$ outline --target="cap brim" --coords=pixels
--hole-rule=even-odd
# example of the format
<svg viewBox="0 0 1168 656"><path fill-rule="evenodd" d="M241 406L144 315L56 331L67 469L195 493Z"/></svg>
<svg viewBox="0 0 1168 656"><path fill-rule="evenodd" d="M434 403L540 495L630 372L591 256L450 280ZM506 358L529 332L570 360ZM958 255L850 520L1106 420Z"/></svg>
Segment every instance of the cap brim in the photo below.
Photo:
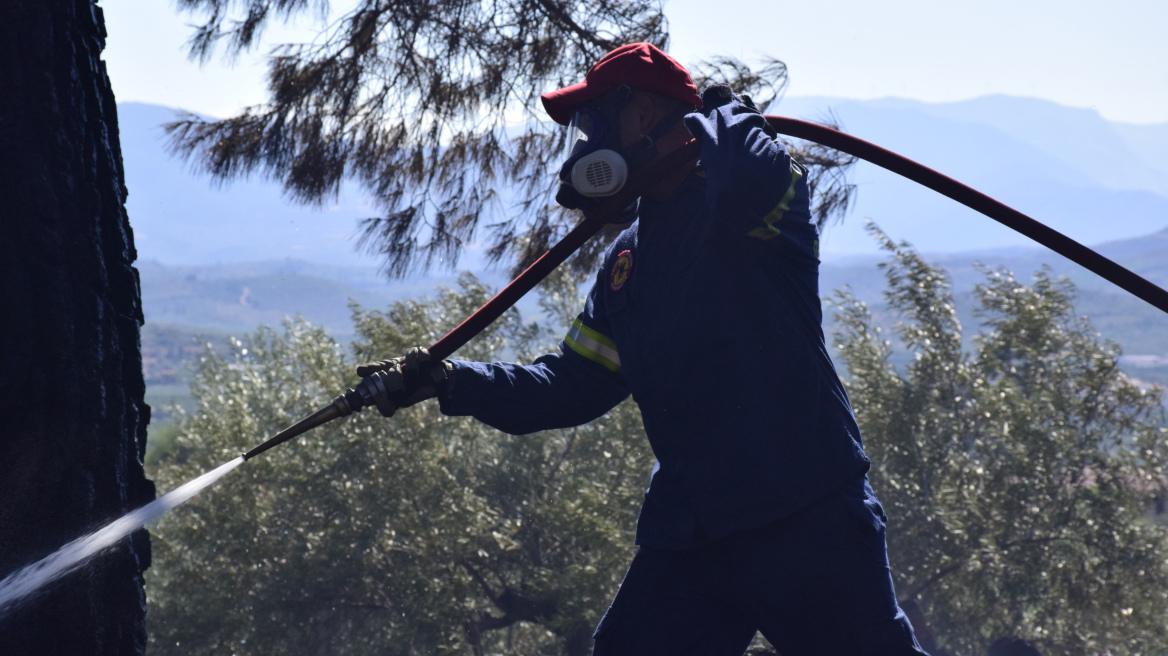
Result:
<svg viewBox="0 0 1168 656"><path fill-rule="evenodd" d="M577 106L597 96L595 89L590 88L586 81L540 95L541 100L546 112L556 123L566 126L570 123L573 109Z"/></svg>

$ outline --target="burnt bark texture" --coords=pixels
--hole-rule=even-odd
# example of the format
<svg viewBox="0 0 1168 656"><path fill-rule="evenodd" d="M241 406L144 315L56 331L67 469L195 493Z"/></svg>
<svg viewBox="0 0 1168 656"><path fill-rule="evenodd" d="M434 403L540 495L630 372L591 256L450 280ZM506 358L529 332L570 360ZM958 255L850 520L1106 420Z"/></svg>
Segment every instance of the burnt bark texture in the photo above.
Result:
<svg viewBox="0 0 1168 656"><path fill-rule="evenodd" d="M101 9L88 0L4 0L0 5L0 337L0 577L49 554L62 545L154 498L154 489L141 467L150 412L143 399L139 330L143 319L132 234L124 206L126 196L114 99L101 55L106 37ZM145 650L143 571L149 566L150 546L145 530L138 533L0 617L0 654L140 654Z"/></svg>

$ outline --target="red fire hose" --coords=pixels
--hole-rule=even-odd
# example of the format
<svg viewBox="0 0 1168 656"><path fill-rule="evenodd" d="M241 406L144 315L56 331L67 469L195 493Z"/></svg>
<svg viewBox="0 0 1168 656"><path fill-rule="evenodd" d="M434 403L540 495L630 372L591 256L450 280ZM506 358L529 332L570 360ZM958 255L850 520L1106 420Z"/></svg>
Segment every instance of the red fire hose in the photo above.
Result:
<svg viewBox="0 0 1168 656"><path fill-rule="evenodd" d="M818 143L863 159L912 180L967 206L1030 238L1113 283L1163 311L1168 313L1168 292L1140 276L1089 248L1024 214L949 177L909 159L851 135L812 122L777 116L766 116L767 121L779 132L785 135Z"/></svg>
<svg viewBox="0 0 1168 656"><path fill-rule="evenodd" d="M778 116L766 116L767 121L781 134L818 143L870 162L912 180L967 206L1019 232L1119 286L1163 311L1168 312L1168 292L1102 255L1033 219L957 181L909 159L851 135L815 123ZM637 173L618 194L610 198L477 311L432 345L429 350L434 359L446 359L505 312L600 229L610 217L615 216L660 179L698 158L701 148L695 139L681 148ZM245 460L326 422L350 413L340 398L244 454Z"/></svg>
<svg viewBox="0 0 1168 656"><path fill-rule="evenodd" d="M860 158L903 176L969 207L1015 230L1115 284L1163 311L1168 313L1168 292L1142 277L1059 232L1016 210L943 174L867 141L822 125L797 119L767 115L766 120L781 134L821 144ZM534 263L495 297L430 348L432 358L445 359L504 312L597 231L604 222L586 220ZM695 158L688 154L661 167L665 170ZM630 202L623 197L611 205L618 211ZM696 149L696 141L689 146Z"/></svg>

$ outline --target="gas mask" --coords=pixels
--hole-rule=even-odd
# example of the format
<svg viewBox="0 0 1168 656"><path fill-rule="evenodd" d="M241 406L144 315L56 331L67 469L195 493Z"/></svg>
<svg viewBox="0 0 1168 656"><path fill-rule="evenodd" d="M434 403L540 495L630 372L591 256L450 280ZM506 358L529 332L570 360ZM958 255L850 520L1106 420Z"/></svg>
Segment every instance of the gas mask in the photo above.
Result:
<svg viewBox="0 0 1168 656"><path fill-rule="evenodd" d="M622 147L620 124L620 114L632 98L632 88L622 84L595 101L578 107L569 125L564 161L560 174L561 184L556 196L557 203L568 209L588 209L599 205L601 198L614 195L623 188L631 172L652 159L656 152L655 141L671 129L692 108L680 107L662 120L636 143L626 148ZM631 207L635 213L635 202Z"/></svg>

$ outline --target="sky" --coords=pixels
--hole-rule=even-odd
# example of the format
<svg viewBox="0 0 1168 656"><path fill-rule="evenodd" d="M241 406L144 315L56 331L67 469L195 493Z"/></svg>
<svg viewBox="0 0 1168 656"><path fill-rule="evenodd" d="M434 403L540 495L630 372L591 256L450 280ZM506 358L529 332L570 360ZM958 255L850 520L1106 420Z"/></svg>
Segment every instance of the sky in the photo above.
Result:
<svg viewBox="0 0 1168 656"><path fill-rule="evenodd" d="M789 95L869 99L893 96L932 102L958 101L994 93L1039 98L1074 107L1093 108L1108 120L1143 124L1168 122L1168 40L1163 35L1168 23L1168 3L1163 0L1114 0L1107 4L1077 0L832 0L711 2L707 0L674 0L665 4L671 35L671 53L685 63L721 53L748 60L771 55L788 63L790 74ZM117 100L153 103L223 118L264 99L264 56L268 46L229 65L217 58L202 66L186 59L184 45L197 18L178 14L173 2L154 0L101 0L109 35L105 58ZM267 43L306 41L316 30L307 19L269 31Z"/></svg>

